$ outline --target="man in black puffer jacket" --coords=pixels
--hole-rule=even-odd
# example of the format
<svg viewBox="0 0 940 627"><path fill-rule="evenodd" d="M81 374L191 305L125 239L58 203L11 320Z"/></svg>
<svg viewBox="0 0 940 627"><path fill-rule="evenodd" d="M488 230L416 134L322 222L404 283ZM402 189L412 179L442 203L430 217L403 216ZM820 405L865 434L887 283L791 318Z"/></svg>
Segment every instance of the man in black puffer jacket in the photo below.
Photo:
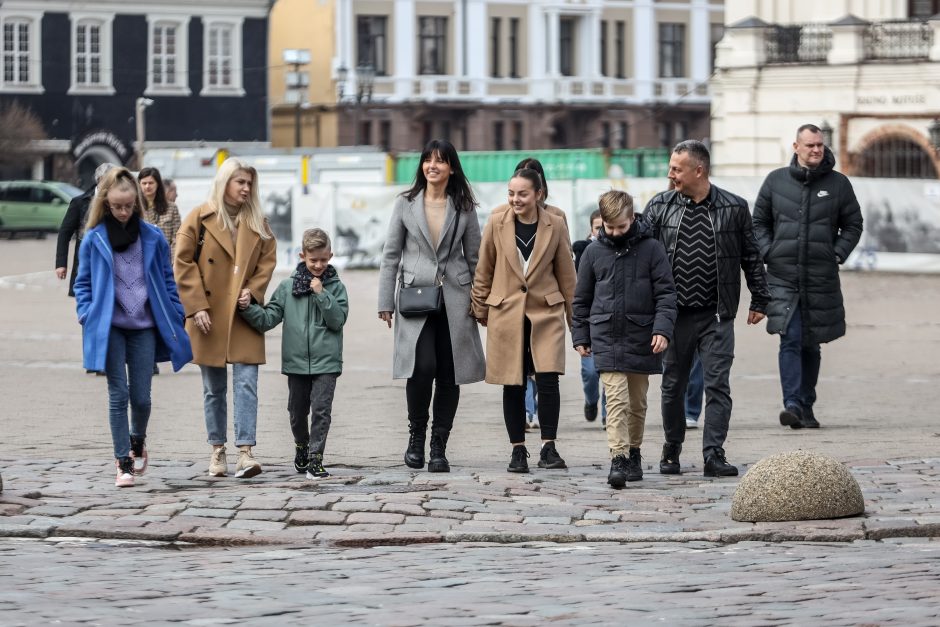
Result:
<svg viewBox="0 0 940 627"><path fill-rule="evenodd" d="M737 468L726 461L723 447L729 427L732 406L729 380L734 354L734 318L738 309L743 268L751 298L747 323L757 325L763 318L769 298L765 273L754 237L750 213L745 200L709 183L710 154L702 142L689 140L677 144L670 158L669 177L674 189L656 195L648 202L643 218L653 227L653 235L664 245L670 261L676 288L678 311L673 340L665 352L662 385L662 415L666 440L660 464L661 474L680 474L679 456L686 431L684 399L694 356L697 350L703 366L706 402L704 415L703 450L705 476L733 476L738 474Z"/></svg>
<svg viewBox="0 0 940 627"><path fill-rule="evenodd" d="M863 227L863 217L851 184L845 176L833 170L836 159L824 143L822 133L815 125L807 124L798 128L791 165L772 171L764 181L754 208L753 223L762 259L766 262L772 299L768 312L767 332L782 335L778 357L784 408L779 417L781 423L794 429L820 427L813 410L821 359L820 344L834 340L846 334L845 314L839 278L839 265L844 262L860 240Z"/></svg>

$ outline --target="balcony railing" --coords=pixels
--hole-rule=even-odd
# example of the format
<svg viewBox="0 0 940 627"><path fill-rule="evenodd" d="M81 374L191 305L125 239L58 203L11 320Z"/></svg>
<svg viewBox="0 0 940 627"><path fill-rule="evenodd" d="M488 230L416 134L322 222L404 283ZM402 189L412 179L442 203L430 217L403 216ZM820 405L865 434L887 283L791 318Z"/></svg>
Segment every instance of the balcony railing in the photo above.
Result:
<svg viewBox="0 0 940 627"><path fill-rule="evenodd" d="M771 28L767 35L766 42L766 58L768 64L803 63L825 63L832 45L832 32L828 26L819 24L787 25L789 26L776 25Z"/></svg>
<svg viewBox="0 0 940 627"><path fill-rule="evenodd" d="M927 57L933 42L933 30L926 22L894 21L887 21L870 24L866 29L864 35L864 59L869 60L900 59L918 59Z"/></svg>

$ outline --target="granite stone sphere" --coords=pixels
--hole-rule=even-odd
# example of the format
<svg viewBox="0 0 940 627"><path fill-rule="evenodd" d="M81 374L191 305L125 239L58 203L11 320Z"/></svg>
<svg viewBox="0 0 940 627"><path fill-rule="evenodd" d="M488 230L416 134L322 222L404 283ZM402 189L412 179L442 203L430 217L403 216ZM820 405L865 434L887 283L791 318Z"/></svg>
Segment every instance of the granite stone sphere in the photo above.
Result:
<svg viewBox="0 0 940 627"><path fill-rule="evenodd" d="M804 451L794 451L772 455L756 463L742 478L733 496L731 518L740 522L770 522L832 519L859 515L864 512L864 500L858 483L843 464L825 455Z"/></svg>

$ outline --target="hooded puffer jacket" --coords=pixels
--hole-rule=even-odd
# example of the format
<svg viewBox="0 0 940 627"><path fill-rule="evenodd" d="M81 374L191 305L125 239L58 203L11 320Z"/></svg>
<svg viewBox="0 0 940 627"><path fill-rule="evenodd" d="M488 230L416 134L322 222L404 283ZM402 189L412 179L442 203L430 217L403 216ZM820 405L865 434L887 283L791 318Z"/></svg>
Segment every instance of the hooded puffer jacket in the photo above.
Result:
<svg viewBox="0 0 940 627"><path fill-rule="evenodd" d="M835 159L831 151L826 147L822 163L815 170L800 166L795 154L789 166L772 171L764 181L755 204L753 219L755 235L763 260L767 265L768 281L773 300L768 309L767 332L779 334L785 333L798 302L802 312L804 344L826 343L843 336L846 330L844 308L839 276L839 264L846 260L859 241L863 227L863 218L851 184L845 175L833 170Z"/></svg>

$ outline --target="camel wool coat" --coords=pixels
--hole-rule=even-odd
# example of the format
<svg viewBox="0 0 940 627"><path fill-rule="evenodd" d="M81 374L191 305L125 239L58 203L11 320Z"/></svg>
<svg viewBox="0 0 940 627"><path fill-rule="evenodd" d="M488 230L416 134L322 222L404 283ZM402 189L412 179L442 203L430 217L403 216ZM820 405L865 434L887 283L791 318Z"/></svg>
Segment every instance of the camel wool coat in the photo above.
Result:
<svg viewBox="0 0 940 627"><path fill-rule="evenodd" d="M535 245L529 260L528 271L524 274L515 236L515 214L511 211L493 212L484 229L472 292L473 317L487 320L486 383L506 385L523 385L524 319L529 318L531 325L531 351L536 372L563 374L565 370L566 324L570 329L576 274L571 252L569 235L563 219L539 208Z"/></svg>
<svg viewBox="0 0 940 627"><path fill-rule="evenodd" d="M276 238L263 240L247 226L241 225L237 232L237 241L233 247L231 233L221 228L216 211L206 203L190 211L183 221L177 236L174 272L186 317L186 329L191 339L195 364L206 366L223 367L228 363L265 364L265 348L264 335L255 330L237 314L237 299L242 288L249 288L255 302L262 304L276 264ZM205 335L194 326L192 315L207 309L211 320L211 331ZM201 224L205 228L204 241L198 261L194 261Z"/></svg>

